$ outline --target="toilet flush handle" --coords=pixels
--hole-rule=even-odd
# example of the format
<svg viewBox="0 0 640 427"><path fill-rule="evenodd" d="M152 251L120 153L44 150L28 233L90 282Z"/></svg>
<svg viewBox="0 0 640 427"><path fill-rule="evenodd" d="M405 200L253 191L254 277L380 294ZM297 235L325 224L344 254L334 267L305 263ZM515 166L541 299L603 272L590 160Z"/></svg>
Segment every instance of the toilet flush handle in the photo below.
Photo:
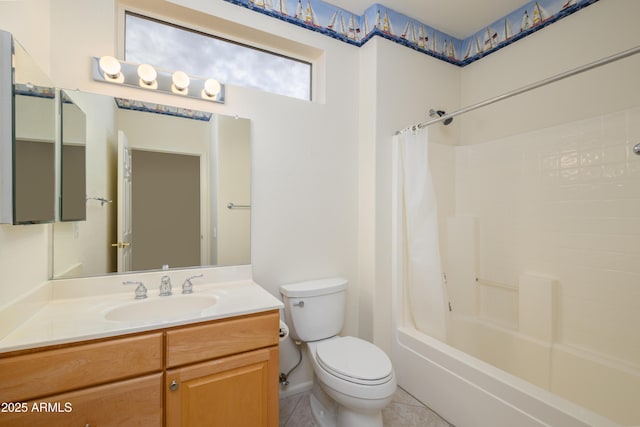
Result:
<svg viewBox="0 0 640 427"><path fill-rule="evenodd" d="M303 302L302 300L298 302L293 304L293 306L298 306L302 308L304 307L304 300Z"/></svg>

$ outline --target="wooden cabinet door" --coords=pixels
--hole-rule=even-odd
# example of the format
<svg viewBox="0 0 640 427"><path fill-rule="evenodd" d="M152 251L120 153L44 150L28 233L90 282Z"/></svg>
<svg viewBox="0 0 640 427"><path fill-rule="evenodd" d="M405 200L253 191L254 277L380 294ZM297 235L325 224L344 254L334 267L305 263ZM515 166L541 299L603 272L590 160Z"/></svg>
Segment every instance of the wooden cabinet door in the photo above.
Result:
<svg viewBox="0 0 640 427"><path fill-rule="evenodd" d="M278 420L278 347L271 347L188 366L169 370L165 378L165 406L167 427L197 427L201 426L214 427L277 427Z"/></svg>
<svg viewBox="0 0 640 427"><path fill-rule="evenodd" d="M23 403L20 412L0 413L0 427L40 427L63 426L138 427L161 427L163 414L162 407L162 372L151 375L70 392ZM12 410L19 409L13 406Z"/></svg>

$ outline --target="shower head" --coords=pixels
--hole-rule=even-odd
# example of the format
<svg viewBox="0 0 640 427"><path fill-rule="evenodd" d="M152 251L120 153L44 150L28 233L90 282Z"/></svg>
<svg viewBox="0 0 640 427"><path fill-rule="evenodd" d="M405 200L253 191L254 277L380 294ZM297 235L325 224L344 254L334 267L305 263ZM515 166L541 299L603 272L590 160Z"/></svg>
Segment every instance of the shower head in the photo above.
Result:
<svg viewBox="0 0 640 427"><path fill-rule="evenodd" d="M431 109L429 112L429 116L432 117L436 117L436 116L440 117L445 116L446 112L442 110L435 110ZM454 118L450 117L443 121L444 126L451 124Z"/></svg>

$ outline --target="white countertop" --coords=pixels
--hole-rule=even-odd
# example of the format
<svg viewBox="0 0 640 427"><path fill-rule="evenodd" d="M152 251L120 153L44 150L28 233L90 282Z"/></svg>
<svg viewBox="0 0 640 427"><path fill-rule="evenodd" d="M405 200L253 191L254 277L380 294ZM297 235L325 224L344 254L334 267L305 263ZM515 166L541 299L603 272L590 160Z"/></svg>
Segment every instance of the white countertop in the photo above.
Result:
<svg viewBox="0 0 640 427"><path fill-rule="evenodd" d="M47 284L47 288L37 293L46 295L43 301L33 302L33 295L20 307L9 307L0 311L0 324L10 316L16 317L16 310L31 307L32 313L0 337L0 353L24 349L114 336L254 313L283 308L283 303L250 279L241 277L235 280L226 277L221 281L219 275L205 273L205 277L193 280L193 294L181 295L181 280L174 280L195 273L191 269L185 274L180 271L159 272L152 275L154 283L161 273L172 277L174 295L159 297L155 284L150 287L151 281L144 281L148 289L148 299L134 300L134 286L127 287L121 286L122 280L138 280L140 277L114 276L109 279L99 278L75 279L87 281L70 284L66 282ZM112 309L131 304L141 304L161 299L169 304L182 298L196 297L207 296L216 298L215 304L197 312L177 316L167 312L167 318L162 320L118 321L105 319L105 315ZM91 296L91 290L99 293Z"/></svg>

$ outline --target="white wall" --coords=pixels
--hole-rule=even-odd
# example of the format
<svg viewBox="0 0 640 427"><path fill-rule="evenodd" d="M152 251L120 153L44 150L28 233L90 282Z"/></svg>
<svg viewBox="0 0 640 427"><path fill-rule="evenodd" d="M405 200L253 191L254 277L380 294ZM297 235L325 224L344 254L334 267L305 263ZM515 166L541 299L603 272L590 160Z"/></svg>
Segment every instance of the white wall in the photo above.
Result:
<svg viewBox="0 0 640 427"><path fill-rule="evenodd" d="M251 204L251 162L250 125L247 120L234 118L226 116L220 116L217 121L217 152L213 155L217 156L217 167L216 192L218 200L216 204L217 211L215 215L217 227L216 238L216 265L238 265L251 263L250 233L251 227L251 210L243 208L231 209L226 208L228 203L233 203L237 205Z"/></svg>
<svg viewBox="0 0 640 427"><path fill-rule="evenodd" d="M19 1L3 2L0 9L0 29L12 33L14 37L23 47L45 74L50 75L50 53L51 45L48 35L50 31L50 6L49 1L37 0L23 0Z"/></svg>
<svg viewBox="0 0 640 427"><path fill-rule="evenodd" d="M47 280L49 268L49 241L50 225L15 226L8 225L0 225L0 271L2 275L0 282L0 307L32 289L39 284ZM5 2L1 3L0 24L0 29L11 32L20 42L27 52L37 58L36 62L45 73L49 73L49 42L47 37L49 28L49 3L36 0L25 0L18 2Z"/></svg>

